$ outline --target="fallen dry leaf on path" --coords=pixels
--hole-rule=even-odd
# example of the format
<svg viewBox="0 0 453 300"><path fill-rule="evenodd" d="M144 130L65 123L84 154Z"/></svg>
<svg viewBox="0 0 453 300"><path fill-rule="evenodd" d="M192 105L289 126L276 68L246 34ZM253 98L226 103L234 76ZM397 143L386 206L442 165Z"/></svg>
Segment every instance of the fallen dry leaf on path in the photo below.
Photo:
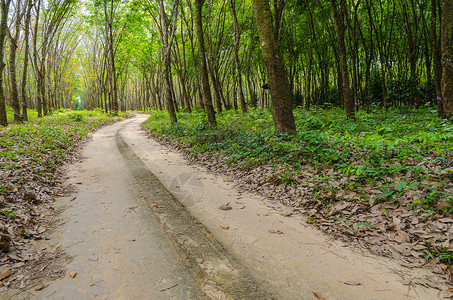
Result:
<svg viewBox="0 0 453 300"><path fill-rule="evenodd" d="M344 284L352 286L357 286L361 285L361 283L356 281L347 281L343 282Z"/></svg>
<svg viewBox="0 0 453 300"><path fill-rule="evenodd" d="M196 260L198 264L203 264L204 263L204 259L200 258L197 258Z"/></svg>
<svg viewBox="0 0 453 300"><path fill-rule="evenodd" d="M39 291L49 286L49 284L42 284L38 286L35 288L35 291Z"/></svg>
<svg viewBox="0 0 453 300"><path fill-rule="evenodd" d="M233 208L230 206L230 202L227 202L229 203L219 206L220 211L221 210L230 210Z"/></svg>
<svg viewBox="0 0 453 300"><path fill-rule="evenodd" d="M325 300L325 297L318 293L313 291L313 294L316 296L318 300Z"/></svg>
<svg viewBox="0 0 453 300"><path fill-rule="evenodd" d="M282 213L281 216L288 217L292 216L292 213Z"/></svg>
<svg viewBox="0 0 453 300"><path fill-rule="evenodd" d="M279 230L268 230L269 233L278 234L283 234L283 232Z"/></svg>
<svg viewBox="0 0 453 300"><path fill-rule="evenodd" d="M229 228L229 226L224 224L220 224L220 227L223 229L228 230Z"/></svg>
<svg viewBox="0 0 453 300"><path fill-rule="evenodd" d="M0 280L4 280L2 279L6 278L12 274L10 269L8 267L4 267L0 273Z"/></svg>
<svg viewBox="0 0 453 300"><path fill-rule="evenodd" d="M71 278L75 278L77 274L77 273L78 272L74 271L69 274L69 275Z"/></svg>

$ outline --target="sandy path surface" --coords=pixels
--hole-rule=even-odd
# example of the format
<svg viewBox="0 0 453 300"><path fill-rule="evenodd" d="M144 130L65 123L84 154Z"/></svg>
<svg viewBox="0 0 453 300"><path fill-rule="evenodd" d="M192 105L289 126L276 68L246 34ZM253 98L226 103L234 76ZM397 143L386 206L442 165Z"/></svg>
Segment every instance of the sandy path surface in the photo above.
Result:
<svg viewBox="0 0 453 300"><path fill-rule="evenodd" d="M313 291L329 299L439 299L438 290L402 284L409 279L432 277L430 272L421 269L411 270L400 266L394 261L346 247L339 242L333 241L308 225L298 216L282 217L285 207L239 190L223 176L215 175L196 165L191 165L180 155L150 139L140 129L140 124L147 119L147 115L139 115L134 118L100 129L83 149L83 161L70 166L68 183L76 187L75 193L58 201L58 207L66 207L61 217L65 222L50 237L47 247L55 248L60 246L74 258L66 268L67 273L77 272L75 278L65 277L50 283L48 287L38 292L31 290L16 296L12 299L200 299L211 297L215 299L315 299ZM219 206L230 202L232 210L219 210ZM358 286L347 285L343 282L358 282Z"/></svg>
<svg viewBox="0 0 453 300"><path fill-rule="evenodd" d="M284 217L280 215L288 209L279 204L239 190L226 177L212 174L203 167L189 164L184 157L153 140L146 137L145 133L139 129L139 125L146 120L146 116L140 116L133 121L127 124L124 130L125 139L134 151L162 182L214 235L218 240L250 270L255 277L268 283L280 299L315 299L312 292L316 291L328 299L436 299L440 297L439 291L418 285L403 285L411 279L435 278L429 270L404 268L389 258L375 256L368 252L344 247L343 243L334 241L309 225L299 216ZM230 202L234 209L227 211L218 210L218 206ZM360 286L348 286L344 282L360 282ZM222 229L219 224L229 225L229 230ZM284 234L269 233L269 231L280 231Z"/></svg>

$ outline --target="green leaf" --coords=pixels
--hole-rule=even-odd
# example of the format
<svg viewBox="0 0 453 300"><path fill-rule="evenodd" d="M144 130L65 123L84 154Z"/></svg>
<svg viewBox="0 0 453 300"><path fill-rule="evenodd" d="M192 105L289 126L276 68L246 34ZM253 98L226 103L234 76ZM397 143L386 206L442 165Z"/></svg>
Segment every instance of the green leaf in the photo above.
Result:
<svg viewBox="0 0 453 300"><path fill-rule="evenodd" d="M396 189L400 192L407 186L407 182L403 182L399 183L397 186L396 184Z"/></svg>

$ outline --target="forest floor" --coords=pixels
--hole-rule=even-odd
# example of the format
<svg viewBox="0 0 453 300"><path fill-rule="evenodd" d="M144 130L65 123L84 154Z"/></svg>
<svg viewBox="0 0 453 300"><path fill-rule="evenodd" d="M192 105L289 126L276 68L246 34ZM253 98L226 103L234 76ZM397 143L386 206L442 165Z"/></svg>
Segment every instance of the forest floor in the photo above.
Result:
<svg viewBox="0 0 453 300"><path fill-rule="evenodd" d="M53 205L60 213L53 220L53 230L35 245L35 251L43 252L44 264L33 268L33 272L41 279L14 286L14 281L10 283L11 289L1 295L5 298L20 299L63 298L68 296L105 299L111 297L167 299L202 298L201 290L212 299L244 298L257 299L273 298L284 299L393 299L411 298L432 299L444 297L445 285L440 276L425 268L408 268L391 259L377 256L356 245L342 242L322 233L306 222L305 215L279 203L246 191L235 183L232 177L214 173L203 166L190 162L181 154L149 138L140 125L148 116L139 114L133 118L99 129L81 150L80 162L70 165L66 173L68 187L62 191Z"/></svg>

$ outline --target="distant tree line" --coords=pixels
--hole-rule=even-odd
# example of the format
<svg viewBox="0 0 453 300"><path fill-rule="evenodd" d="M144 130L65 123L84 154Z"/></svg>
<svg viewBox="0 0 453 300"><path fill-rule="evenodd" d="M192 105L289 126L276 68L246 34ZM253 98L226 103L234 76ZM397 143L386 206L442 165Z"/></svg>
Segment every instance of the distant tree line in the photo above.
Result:
<svg viewBox="0 0 453 300"><path fill-rule="evenodd" d="M36 108L41 116L61 107L70 107L76 95L80 96L84 108L100 107L109 112L131 109L165 108L169 111L172 122L177 122L176 112L183 109L190 112L195 106L204 109L211 125L215 125L215 114L230 108L246 112L248 107L272 107L277 131L295 132L291 110L295 106L327 108L333 106L345 107L347 117L354 119L356 110L378 107L431 105L437 107L439 117L450 118L452 113L452 4L447 0L219 0L93 0L82 3L75 0L0 0L2 10L0 38L0 72L0 123L5 124L5 103L13 108L16 122L26 119L26 107Z"/></svg>

